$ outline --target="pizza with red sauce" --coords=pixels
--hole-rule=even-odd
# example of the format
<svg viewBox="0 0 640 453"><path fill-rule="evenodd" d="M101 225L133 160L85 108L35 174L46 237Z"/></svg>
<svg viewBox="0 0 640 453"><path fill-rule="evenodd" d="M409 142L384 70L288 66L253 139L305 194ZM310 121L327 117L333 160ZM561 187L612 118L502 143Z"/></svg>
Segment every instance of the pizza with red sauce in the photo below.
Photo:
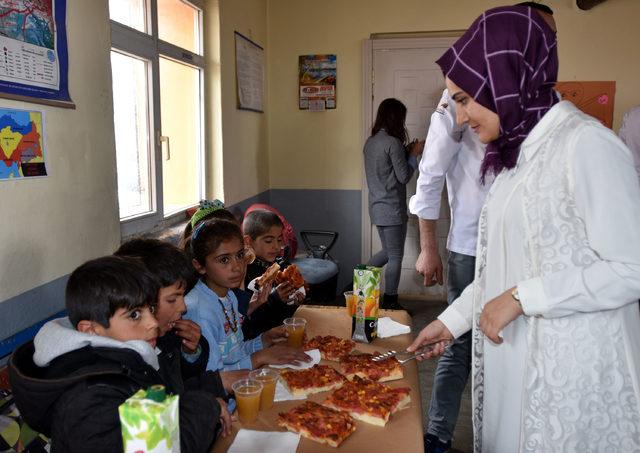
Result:
<svg viewBox="0 0 640 453"><path fill-rule="evenodd" d="M322 359L333 361L339 361L341 357L349 354L355 347L355 342L349 339L340 338L330 335L326 336L316 336L305 343L304 350L319 349L321 354Z"/></svg>
<svg viewBox="0 0 640 453"><path fill-rule="evenodd" d="M334 391L322 404L333 409L346 411L354 418L374 425L385 426L392 414L407 407L411 403L409 387L395 388L368 380L361 379L355 375L354 380L344 383L342 387Z"/></svg>
<svg viewBox="0 0 640 453"><path fill-rule="evenodd" d="M332 390L340 387L346 379L332 367L325 365L315 365L311 368L299 370L292 370L282 371L280 375L284 385L291 394L297 397L307 396L311 394Z"/></svg>
<svg viewBox="0 0 640 453"><path fill-rule="evenodd" d="M376 352L373 354L353 354L345 356L340 359L340 363L341 371L349 380L353 380L355 376L373 381L380 382L395 380L403 378L403 370L401 364L393 357L378 361L373 361L372 358L380 353Z"/></svg>
<svg viewBox="0 0 640 453"><path fill-rule="evenodd" d="M293 408L287 412L283 413L279 413L278 421L278 425L302 436L320 443L326 443L333 447L337 447L356 429L355 422L351 416L345 412L332 409L313 402L308 401Z"/></svg>

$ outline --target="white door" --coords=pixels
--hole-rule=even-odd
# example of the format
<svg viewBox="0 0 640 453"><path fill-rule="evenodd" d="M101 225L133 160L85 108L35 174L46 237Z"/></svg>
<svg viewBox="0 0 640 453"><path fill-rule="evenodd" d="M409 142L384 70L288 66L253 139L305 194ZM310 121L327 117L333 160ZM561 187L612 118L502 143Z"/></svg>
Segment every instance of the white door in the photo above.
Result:
<svg viewBox="0 0 640 453"><path fill-rule="evenodd" d="M440 68L434 63L457 38L439 38L432 38L375 40L371 41L371 68L373 72L371 87L372 101L371 110L365 113L369 116L368 126L365 135L369 135L380 101L390 97L396 98L404 103L407 108L406 125L410 139L424 140L428 129L431 115L436 108L444 87L444 80ZM420 250L419 241L418 218L410 213L400 284L398 291L400 295L421 296L438 299L446 299L446 290L444 286L424 287L421 276L415 271L415 263ZM366 238L365 249L369 249L367 259L382 248L376 228L370 222L367 207L364 208L363 217ZM441 257L446 258L445 246L449 225L449 207L444 193L437 233ZM416 191L417 171L407 186L407 201ZM363 191L363 205L367 203L366 182Z"/></svg>

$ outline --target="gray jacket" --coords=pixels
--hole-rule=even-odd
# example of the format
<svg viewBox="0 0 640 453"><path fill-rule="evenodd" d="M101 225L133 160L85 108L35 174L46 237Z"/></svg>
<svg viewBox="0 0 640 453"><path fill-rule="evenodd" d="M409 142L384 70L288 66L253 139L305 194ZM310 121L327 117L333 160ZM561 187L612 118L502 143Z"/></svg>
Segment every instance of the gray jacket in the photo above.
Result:
<svg viewBox="0 0 640 453"><path fill-rule="evenodd" d="M368 138L364 148L365 171L369 193L369 212L372 224L382 226L399 225L407 222L406 186L414 172L416 164L415 159L410 160L400 140L387 134L382 128L376 135Z"/></svg>

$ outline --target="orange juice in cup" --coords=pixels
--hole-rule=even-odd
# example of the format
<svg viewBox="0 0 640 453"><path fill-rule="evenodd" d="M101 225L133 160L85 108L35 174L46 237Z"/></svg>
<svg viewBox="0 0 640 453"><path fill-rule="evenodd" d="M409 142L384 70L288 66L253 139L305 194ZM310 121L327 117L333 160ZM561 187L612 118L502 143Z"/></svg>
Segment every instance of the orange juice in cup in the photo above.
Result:
<svg viewBox="0 0 640 453"><path fill-rule="evenodd" d="M260 410L265 410L271 408L273 405L276 386L279 376L278 371L270 368L263 368L261 369L254 370L249 373L249 378L261 382L263 386L260 401Z"/></svg>
<svg viewBox="0 0 640 453"><path fill-rule="evenodd" d="M306 325L306 319L302 318L288 318L283 321L285 329L288 334L287 343L289 346L296 347L301 347L303 343L304 336Z"/></svg>
<svg viewBox="0 0 640 453"><path fill-rule="evenodd" d="M344 292L344 294L346 305L347 312L349 316L354 316L356 312L356 309L358 301L358 296L352 291L346 291L348 292Z"/></svg>
<svg viewBox="0 0 640 453"><path fill-rule="evenodd" d="M233 383L232 386L237 404L237 410L240 421L244 423L255 421L257 417L260 405L261 394L263 386L261 382L253 379L243 379Z"/></svg>

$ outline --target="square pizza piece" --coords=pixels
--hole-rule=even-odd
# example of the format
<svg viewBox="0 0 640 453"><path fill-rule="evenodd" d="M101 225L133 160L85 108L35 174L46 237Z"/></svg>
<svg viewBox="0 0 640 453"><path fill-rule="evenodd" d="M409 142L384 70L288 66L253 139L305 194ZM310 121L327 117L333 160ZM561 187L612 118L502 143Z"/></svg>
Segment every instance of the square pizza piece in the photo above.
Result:
<svg viewBox="0 0 640 453"><path fill-rule="evenodd" d="M395 380L403 378L403 371L402 366L395 357L393 357L378 361L373 361L372 358L380 353L376 352L373 354L353 354L341 357L340 362L341 371L350 381L356 376L365 379L380 382Z"/></svg>
<svg viewBox="0 0 640 453"><path fill-rule="evenodd" d="M322 404L333 409L346 411L354 418L374 425L385 426L392 414L407 407L411 403L409 387L395 388L368 380L361 379L355 375L354 380L344 383L342 387L334 391Z"/></svg>
<svg viewBox="0 0 640 453"><path fill-rule="evenodd" d="M308 401L293 408L285 413L279 413L278 421L278 425L302 436L320 443L326 443L333 447L337 447L356 429L355 422L351 416L345 412L335 410L318 404L313 402Z"/></svg>
<svg viewBox="0 0 640 453"><path fill-rule="evenodd" d="M292 395L296 397L305 397L311 394L332 390L340 387L346 379L332 367L325 365L314 365L312 368L300 370L293 370L281 371L280 376L283 384Z"/></svg>
<svg viewBox="0 0 640 453"><path fill-rule="evenodd" d="M349 339L345 339L329 335L327 336L316 336L305 343L304 350L319 349L321 354L321 359L332 361L339 361L341 357L349 354L355 347L355 342Z"/></svg>

